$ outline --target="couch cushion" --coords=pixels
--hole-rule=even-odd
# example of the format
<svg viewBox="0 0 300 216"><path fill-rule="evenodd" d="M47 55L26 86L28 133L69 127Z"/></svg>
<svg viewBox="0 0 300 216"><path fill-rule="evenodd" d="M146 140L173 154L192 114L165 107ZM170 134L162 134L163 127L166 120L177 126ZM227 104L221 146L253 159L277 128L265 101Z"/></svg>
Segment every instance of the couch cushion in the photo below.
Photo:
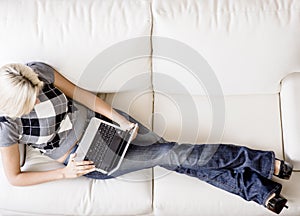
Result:
<svg viewBox="0 0 300 216"><path fill-rule="evenodd" d="M152 200L151 191L151 181L147 180L151 174L151 170L145 170L138 172L125 175L121 178L102 181L93 180L83 177L76 179L70 179L53 182L27 187L13 187L7 182L1 166L0 181L1 188L0 199L0 215L3 210L8 210L17 214L28 213L44 215L48 214L61 215L122 215L145 214L151 212L151 204ZM31 147L27 147L27 155L26 162L22 170L25 171L42 171L61 167L64 166L42 155L37 151L32 149ZM146 179L143 181L133 181L137 179Z"/></svg>
<svg viewBox="0 0 300 216"><path fill-rule="evenodd" d="M167 139L183 143L187 142L194 143L232 143L249 146L249 147L268 150L274 150L278 155L282 159L282 143L279 104L279 94L269 95L228 96L224 97L225 106L219 108L225 110L215 110L223 116L224 122L219 121L217 127L222 126L222 133L217 135L215 128L212 128L214 114L212 105L207 97L203 96L182 95L174 94L157 94L155 96L155 104L154 109L155 113L154 120L154 131L162 135Z"/></svg>
<svg viewBox="0 0 300 216"><path fill-rule="evenodd" d="M192 216L196 215L207 216L233 215L254 216L274 216L274 214L265 208L253 202L248 202L237 196L221 190L210 185L195 178L176 173L172 173L162 168L158 167L154 169L155 180L154 189L154 212L155 216L163 216L167 215L178 216ZM299 183L300 179L300 173L294 173L289 181L281 181L276 178L273 179L280 182L283 184L282 194L289 200L288 204L289 208L282 211L281 215L288 216L294 216L299 215L300 210L298 201L300 194L300 187Z"/></svg>
<svg viewBox="0 0 300 216"><path fill-rule="evenodd" d="M166 90L170 93L182 93L182 86L190 90L191 94L204 94L203 87L209 87L211 79L218 81L225 95L250 94L270 94L278 93L280 89L280 80L289 73L300 70L299 52L300 48L300 1L290 0L252 1L245 0L237 1L231 0L217 1L205 0L201 1L195 0L186 1L178 0L153 0L153 56L158 58L153 58L154 86L156 91ZM174 78L181 84L176 86L169 84ZM161 79L161 74L166 75L169 79Z"/></svg>

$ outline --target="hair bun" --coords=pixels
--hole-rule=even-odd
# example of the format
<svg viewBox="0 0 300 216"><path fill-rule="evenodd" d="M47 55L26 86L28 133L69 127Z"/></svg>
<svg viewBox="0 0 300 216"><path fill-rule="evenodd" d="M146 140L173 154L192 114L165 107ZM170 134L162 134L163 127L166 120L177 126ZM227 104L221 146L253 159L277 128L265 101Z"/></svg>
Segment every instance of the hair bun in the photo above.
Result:
<svg viewBox="0 0 300 216"><path fill-rule="evenodd" d="M32 69L28 66L21 64L15 63L11 63L13 64L8 64L3 67L5 67L9 70L5 70L8 72L11 72L17 75L23 76L23 77L29 81L30 81L33 86L36 86L40 88L43 87L43 82L39 80L37 73L35 73L33 69Z"/></svg>

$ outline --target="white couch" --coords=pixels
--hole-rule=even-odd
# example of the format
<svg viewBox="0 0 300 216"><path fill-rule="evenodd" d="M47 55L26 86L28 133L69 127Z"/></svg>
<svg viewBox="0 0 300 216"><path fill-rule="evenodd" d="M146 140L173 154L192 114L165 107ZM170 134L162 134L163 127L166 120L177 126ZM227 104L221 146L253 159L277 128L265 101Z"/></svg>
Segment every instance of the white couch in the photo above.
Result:
<svg viewBox="0 0 300 216"><path fill-rule="evenodd" d="M167 139L180 142L203 143L232 143L265 150L274 150L279 158L285 158L295 163L295 171L290 181L280 181L283 185L283 193L289 200L289 209L283 211L282 215L291 216L300 215L300 175L297 171L300 167L300 116L298 112L300 108L300 61L300 0L235 1L231 0L79 0L38 0L18 1L2 0L0 4L0 65L10 62L44 61L52 65L69 79L78 85L95 92L102 92L101 96L115 107L124 110ZM128 174L115 179L99 181L84 178L58 181L29 187L14 187L8 184L0 165L0 215L178 215L246 215L257 216L274 215L266 209L252 202L247 202L236 196L184 175L169 172L161 168L155 168ZM43 156L31 148L26 148L26 159L22 170L46 170L61 167L58 163Z"/></svg>

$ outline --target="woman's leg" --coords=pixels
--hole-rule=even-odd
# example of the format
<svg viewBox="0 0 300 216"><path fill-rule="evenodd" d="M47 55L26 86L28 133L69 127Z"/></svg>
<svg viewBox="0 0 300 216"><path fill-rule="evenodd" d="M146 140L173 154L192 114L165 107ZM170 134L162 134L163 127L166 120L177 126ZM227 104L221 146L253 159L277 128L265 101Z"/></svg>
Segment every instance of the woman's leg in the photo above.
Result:
<svg viewBox="0 0 300 216"><path fill-rule="evenodd" d="M196 145L186 144L180 144L173 142L167 142L149 130L139 123L140 128L138 136L130 146L120 168L110 176L105 175L98 172L93 172L86 175L86 177L101 179L107 179L119 176L131 172L156 166L160 166L173 171L195 177L208 183L232 193L236 194L249 201L251 200L263 205L271 194L281 192L281 185L270 180L274 170L274 153L269 151L264 151L254 150L241 146L221 144ZM128 116L133 123L137 121Z"/></svg>

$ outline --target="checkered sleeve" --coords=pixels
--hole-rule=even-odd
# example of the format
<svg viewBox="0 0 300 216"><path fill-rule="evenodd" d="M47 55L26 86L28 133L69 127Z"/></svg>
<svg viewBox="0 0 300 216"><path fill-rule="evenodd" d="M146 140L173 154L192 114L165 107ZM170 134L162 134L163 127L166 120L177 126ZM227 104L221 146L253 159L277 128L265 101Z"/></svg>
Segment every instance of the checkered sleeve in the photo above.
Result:
<svg viewBox="0 0 300 216"><path fill-rule="evenodd" d="M41 81L46 82L44 83L50 84L54 83L54 75L55 69L51 66L45 63L41 62L30 62L26 64L26 65L33 69L38 75Z"/></svg>
<svg viewBox="0 0 300 216"><path fill-rule="evenodd" d="M17 126L14 122L10 122L5 119L0 117L0 147L3 147L12 145L19 142L19 134Z"/></svg>

